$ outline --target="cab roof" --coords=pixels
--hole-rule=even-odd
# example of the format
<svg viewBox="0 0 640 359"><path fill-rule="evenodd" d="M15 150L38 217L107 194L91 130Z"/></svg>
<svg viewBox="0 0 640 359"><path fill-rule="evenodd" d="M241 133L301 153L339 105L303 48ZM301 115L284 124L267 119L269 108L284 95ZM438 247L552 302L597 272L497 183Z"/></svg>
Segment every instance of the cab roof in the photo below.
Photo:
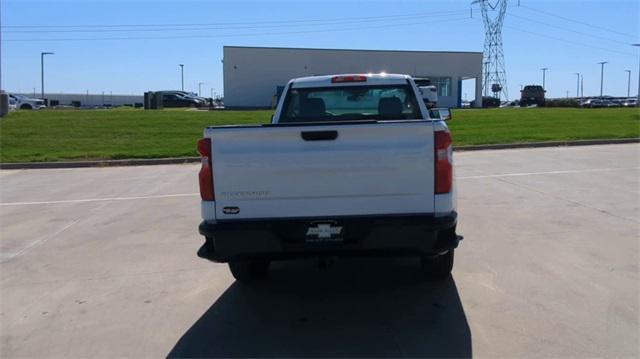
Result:
<svg viewBox="0 0 640 359"><path fill-rule="evenodd" d="M407 79L411 78L409 75L401 74L371 73L365 74L359 73L351 74L341 74L317 76L304 77L292 79L290 82L292 88L328 87L335 86L355 86L378 85L382 85L407 84ZM351 77L356 77L360 79L357 81L344 81L334 82L334 79L339 78L348 78Z"/></svg>

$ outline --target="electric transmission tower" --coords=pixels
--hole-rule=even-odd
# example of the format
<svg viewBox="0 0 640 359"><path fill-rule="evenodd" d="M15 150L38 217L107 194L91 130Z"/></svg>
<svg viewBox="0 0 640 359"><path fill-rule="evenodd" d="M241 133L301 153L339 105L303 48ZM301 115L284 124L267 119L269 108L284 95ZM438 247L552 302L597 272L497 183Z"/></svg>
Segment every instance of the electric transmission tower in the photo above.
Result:
<svg viewBox="0 0 640 359"><path fill-rule="evenodd" d="M491 93L496 97L508 100L508 96L506 76L504 61L502 37L502 28L507 6L507 0L474 0L471 4L479 4L483 19L485 31L485 38L483 56L483 92L486 97Z"/></svg>

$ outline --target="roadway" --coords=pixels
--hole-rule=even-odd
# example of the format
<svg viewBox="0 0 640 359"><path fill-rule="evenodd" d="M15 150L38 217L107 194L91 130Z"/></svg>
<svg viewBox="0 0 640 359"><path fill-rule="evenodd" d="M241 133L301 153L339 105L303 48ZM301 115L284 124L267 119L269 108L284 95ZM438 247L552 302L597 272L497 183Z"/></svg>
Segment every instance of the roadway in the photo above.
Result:
<svg viewBox="0 0 640 359"><path fill-rule="evenodd" d="M267 280L251 288L235 283L226 266L198 259L195 254L203 239L196 233L200 215L197 191L197 165L0 171L0 357L317 356L378 356L639 357L640 144L618 145L464 152L456 153L460 233L466 237L457 251L452 279L434 283L421 281L416 274L417 262L410 259L339 259L323 267L313 260L274 264Z"/></svg>

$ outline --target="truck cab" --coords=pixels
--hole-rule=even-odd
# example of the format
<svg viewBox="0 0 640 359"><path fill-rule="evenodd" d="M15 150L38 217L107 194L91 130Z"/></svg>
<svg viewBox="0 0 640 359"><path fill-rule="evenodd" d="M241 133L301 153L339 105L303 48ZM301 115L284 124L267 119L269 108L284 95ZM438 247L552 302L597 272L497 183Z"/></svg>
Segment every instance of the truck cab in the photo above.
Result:
<svg viewBox="0 0 640 359"><path fill-rule="evenodd" d="M207 128L197 146L203 160L199 176L203 220L198 229L206 240L197 255L217 262L227 262L235 278L245 283L264 277L271 261L295 258L362 254L395 255L414 255L420 257L425 276L442 278L450 274L453 263L453 254L460 238L456 233L457 218L451 135L443 118L434 118L421 99L419 90L410 76L387 74L347 74L293 79L286 86L278 104L271 124L248 126L216 126Z"/></svg>

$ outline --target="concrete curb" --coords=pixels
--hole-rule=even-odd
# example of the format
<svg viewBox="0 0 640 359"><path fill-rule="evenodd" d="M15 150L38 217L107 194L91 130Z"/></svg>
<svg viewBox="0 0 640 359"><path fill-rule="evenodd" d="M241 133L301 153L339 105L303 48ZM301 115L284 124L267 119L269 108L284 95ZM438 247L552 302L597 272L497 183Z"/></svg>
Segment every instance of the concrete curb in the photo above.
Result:
<svg viewBox="0 0 640 359"><path fill-rule="evenodd" d="M181 157L177 158L143 159L108 160L86 161L35 162L13 163L0 163L0 169L45 169L68 168L97 167L132 166L155 165L196 163L200 161L200 157ZM453 147L457 151L468 151L491 150L507 149L530 148L573 146L602 145L613 144L640 143L640 138L625 138L621 139L607 139L564 141L535 142L527 143L499 144L477 145Z"/></svg>
<svg viewBox="0 0 640 359"><path fill-rule="evenodd" d="M49 162L37 162L15 163L0 163L0 169L43 169L66 168L99 167L128 166L158 165L169 164L182 164L200 162L200 157L181 157L179 158L142 159L107 160L87 161L71 161Z"/></svg>
<svg viewBox="0 0 640 359"><path fill-rule="evenodd" d="M624 138L620 139L603 139L585 140L563 141L532 142L528 143L497 144L478 145L462 146L454 147L454 150L459 151L471 151L486 150L507 149L530 148L552 147L573 146L603 145L614 144L640 143L640 138Z"/></svg>

